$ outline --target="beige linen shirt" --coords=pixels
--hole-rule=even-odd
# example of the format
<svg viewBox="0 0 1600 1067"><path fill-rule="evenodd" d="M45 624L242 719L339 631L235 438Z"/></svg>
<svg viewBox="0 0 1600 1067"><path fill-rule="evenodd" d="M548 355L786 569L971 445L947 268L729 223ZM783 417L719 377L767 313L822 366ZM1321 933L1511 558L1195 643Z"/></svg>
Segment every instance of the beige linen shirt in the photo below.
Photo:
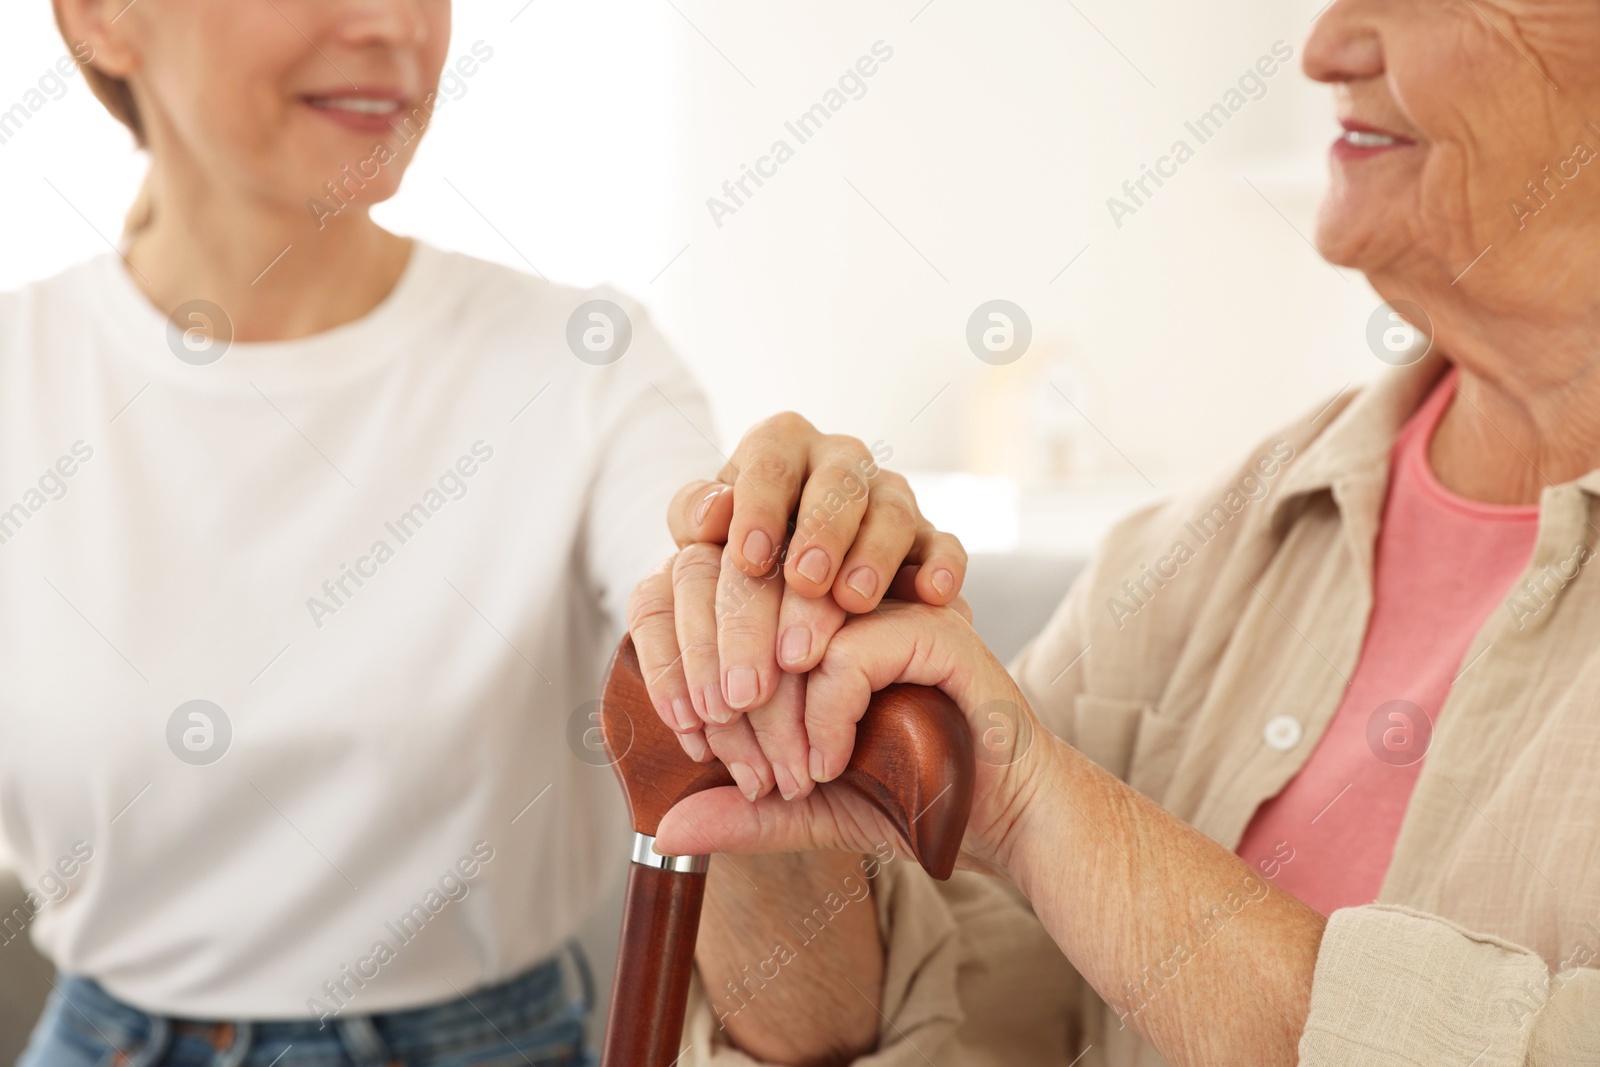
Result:
<svg viewBox="0 0 1600 1067"><path fill-rule="evenodd" d="M1476 638L1442 709L1377 902L1334 912L1321 942L1299 1062L1309 1065L1600 1066L1600 809L1600 575L1591 574L1600 472L1543 490L1536 548L1526 572ZM1331 719L1356 666L1371 606L1374 551L1394 438L1446 366L1433 357L1332 402L1261 443L1242 464L1198 491L1132 516L1116 527L1048 625L1010 667L1043 723L1100 764L1231 850L1255 812L1299 771ZM1028 1065L1143 1067L1166 1062L1072 970L1014 889L973 873L936 884L905 859L887 864L876 882L876 905L889 954L879 1051L856 1062L873 1067ZM724 1067L755 1062L730 1048L699 986L695 987L684 1061ZM1194 902L1197 921L1215 902Z"/></svg>

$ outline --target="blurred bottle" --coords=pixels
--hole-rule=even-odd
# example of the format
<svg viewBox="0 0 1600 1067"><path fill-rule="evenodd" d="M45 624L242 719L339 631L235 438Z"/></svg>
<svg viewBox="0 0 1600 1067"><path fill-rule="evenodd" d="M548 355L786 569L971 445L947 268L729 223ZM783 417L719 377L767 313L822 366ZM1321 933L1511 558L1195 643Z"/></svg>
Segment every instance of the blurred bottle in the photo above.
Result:
<svg viewBox="0 0 1600 1067"><path fill-rule="evenodd" d="M1005 366L985 368L969 395L963 469L975 474L1008 476L1027 486L1044 487L1092 481L1099 472L1099 439L1088 420L1093 418L1093 392L1082 368L1069 357L1063 344L1040 339L1022 359Z"/></svg>

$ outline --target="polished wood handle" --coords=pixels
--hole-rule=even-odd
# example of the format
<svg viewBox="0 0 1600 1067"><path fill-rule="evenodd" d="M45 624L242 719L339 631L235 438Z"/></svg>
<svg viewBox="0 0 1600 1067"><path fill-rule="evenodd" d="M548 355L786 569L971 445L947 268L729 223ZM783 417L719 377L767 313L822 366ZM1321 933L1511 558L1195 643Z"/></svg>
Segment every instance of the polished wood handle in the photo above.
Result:
<svg viewBox="0 0 1600 1067"><path fill-rule="evenodd" d="M894 685L875 694L858 727L854 753L839 781L870 800L898 830L921 865L935 878L947 879L954 868L971 808L976 768L970 732L960 709L939 690L923 686ZM669 1067L677 1061L704 886L704 874L665 870L636 861L632 865L601 1067ZM722 763L695 764L652 707L631 638L625 638L613 661L604 685L600 714L605 745L624 792L635 833L653 838L665 813L679 801L703 790L734 783Z"/></svg>

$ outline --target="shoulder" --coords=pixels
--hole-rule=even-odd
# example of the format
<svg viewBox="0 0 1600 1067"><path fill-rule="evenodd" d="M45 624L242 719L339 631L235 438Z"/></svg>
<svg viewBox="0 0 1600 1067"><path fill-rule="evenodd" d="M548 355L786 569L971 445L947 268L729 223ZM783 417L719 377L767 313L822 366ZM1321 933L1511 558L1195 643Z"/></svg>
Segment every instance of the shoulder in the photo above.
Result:
<svg viewBox="0 0 1600 1067"><path fill-rule="evenodd" d="M578 286L550 280L530 265L523 269L418 242L416 254L425 258L421 268L429 295L457 305L461 311L506 323L565 324L573 318L585 319L592 305L611 304L634 325L649 323L646 305L611 285Z"/></svg>
<svg viewBox="0 0 1600 1067"><path fill-rule="evenodd" d="M1221 559L1249 533L1269 521L1276 503L1293 491L1294 480L1290 476L1351 396L1324 400L1256 441L1245 453L1174 496L1138 511L1113 527L1101 546L1101 561L1156 563L1155 558L1169 554L1182 557L1184 564L1207 557L1203 571L1214 571Z"/></svg>
<svg viewBox="0 0 1600 1067"><path fill-rule="evenodd" d="M10 322L14 316L41 307L58 306L64 303L79 304L92 296L102 283L104 274L117 257L115 252L106 252L72 264L49 275L0 292L0 321Z"/></svg>
<svg viewBox="0 0 1600 1067"><path fill-rule="evenodd" d="M1324 516L1333 512L1285 506L1306 495L1308 465L1317 462L1317 443L1351 397L1322 402L1259 439L1245 454L1181 493L1126 517L1108 532L1087 571L1047 628L1038 669L1051 673L1089 647L1095 651L1084 659L1084 684L1090 689L1146 698L1160 691L1167 673L1197 633L1216 622L1212 609L1224 609L1219 597L1232 598L1239 592L1229 574L1245 574L1279 549L1289 527L1303 515Z"/></svg>
<svg viewBox="0 0 1600 1067"><path fill-rule="evenodd" d="M415 286L430 301L429 320L451 333L455 350L472 363L531 377L546 412L554 408L547 424L566 426L572 440L594 441L605 455L665 451L679 438L696 453L716 434L704 390L641 301L612 285L578 286L557 282L521 269L418 244L427 259L421 265L426 283Z"/></svg>
<svg viewBox="0 0 1600 1067"><path fill-rule="evenodd" d="M0 290L0 369L15 368L20 360L30 355L40 356L48 340L61 336L61 332L87 323L95 318L107 296L104 280L106 272L111 270L116 253L107 252L64 268L51 275L10 289Z"/></svg>
<svg viewBox="0 0 1600 1067"><path fill-rule="evenodd" d="M1127 629L1134 617L1147 612L1163 617L1163 628L1183 632L1239 549L1254 537L1270 534L1280 503L1296 491L1296 474L1349 397L1318 404L1261 438L1246 453L1176 496L1128 517L1112 529L1101 546L1096 574L1099 628L1105 637Z"/></svg>
<svg viewBox="0 0 1600 1067"><path fill-rule="evenodd" d="M647 368L652 373L682 373L681 364L644 304L613 285L577 286L554 281L534 272L536 268L522 269L419 243L417 253L426 257L423 267L429 299L445 302L444 312L457 329L512 335L523 350L557 362L576 374L585 368L618 368L608 379L626 379Z"/></svg>

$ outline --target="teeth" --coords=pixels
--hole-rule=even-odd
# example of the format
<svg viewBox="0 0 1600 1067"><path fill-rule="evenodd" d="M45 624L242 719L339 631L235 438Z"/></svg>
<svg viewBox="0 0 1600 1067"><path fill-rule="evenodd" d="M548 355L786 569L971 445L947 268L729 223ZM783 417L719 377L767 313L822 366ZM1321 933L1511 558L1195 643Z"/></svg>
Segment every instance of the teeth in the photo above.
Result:
<svg viewBox="0 0 1600 1067"><path fill-rule="evenodd" d="M380 115L389 114L398 110L400 105L397 101L354 97L327 97L313 99L316 106L365 114Z"/></svg>
<svg viewBox="0 0 1600 1067"><path fill-rule="evenodd" d="M1354 147L1362 148L1391 146L1399 143L1398 139L1389 135L1369 131L1349 130L1344 135L1344 140Z"/></svg>

